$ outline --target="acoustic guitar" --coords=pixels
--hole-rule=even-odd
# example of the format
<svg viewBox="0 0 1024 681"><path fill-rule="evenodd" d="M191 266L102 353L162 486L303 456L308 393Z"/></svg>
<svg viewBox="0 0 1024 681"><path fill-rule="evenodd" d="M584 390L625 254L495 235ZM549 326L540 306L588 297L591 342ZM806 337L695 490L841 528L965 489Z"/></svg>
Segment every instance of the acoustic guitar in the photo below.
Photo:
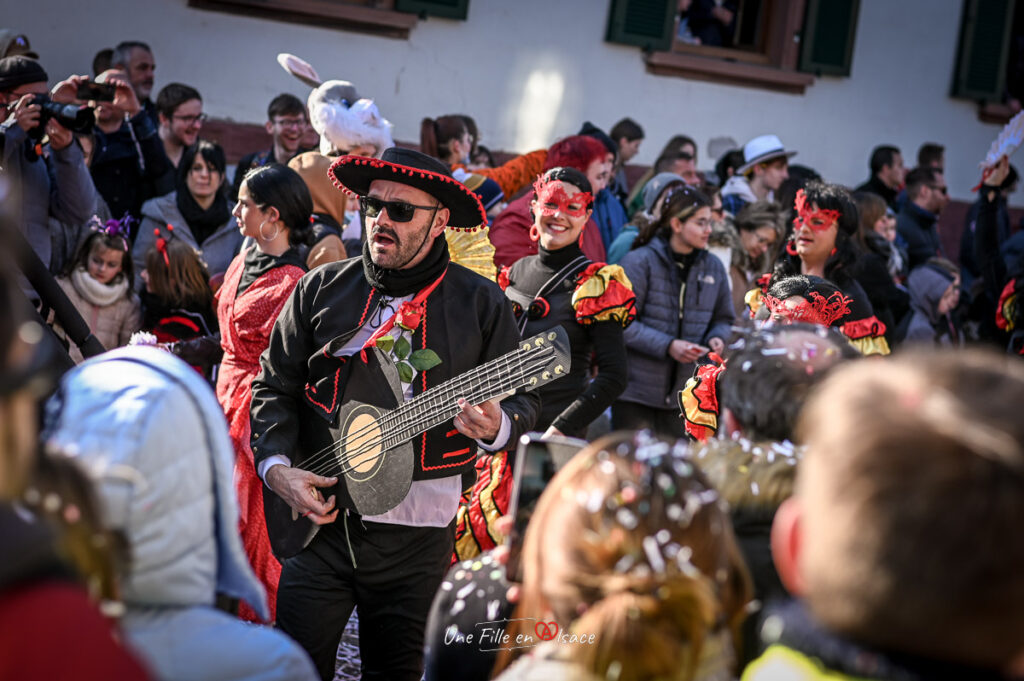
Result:
<svg viewBox="0 0 1024 681"><path fill-rule="evenodd" d="M408 401L401 401L402 392L395 365L377 348L373 348L387 384L378 388L383 399L377 400L397 405L390 409L353 399L340 406L335 427L331 428L332 441L294 466L323 476L338 477L338 487L343 485L357 512L363 515L379 515L397 506L406 496L411 486L415 465L413 439L425 432L450 420L461 411L457 404L457 398L464 398L473 406L519 390L531 390L566 376L570 370L570 349L567 334L560 325L520 342L517 349L425 391ZM320 527L293 510L281 497L264 486L264 510L272 551L280 559L298 554L312 539ZM328 497L332 491L324 490L323 497Z"/></svg>

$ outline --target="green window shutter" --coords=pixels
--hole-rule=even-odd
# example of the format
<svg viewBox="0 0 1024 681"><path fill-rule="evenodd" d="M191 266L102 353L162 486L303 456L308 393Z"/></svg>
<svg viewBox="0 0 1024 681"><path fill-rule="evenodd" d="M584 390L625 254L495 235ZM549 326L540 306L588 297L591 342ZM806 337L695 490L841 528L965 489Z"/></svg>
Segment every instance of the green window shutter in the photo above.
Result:
<svg viewBox="0 0 1024 681"><path fill-rule="evenodd" d="M452 19L465 20L467 17L469 0L395 0L395 10L412 14L434 16Z"/></svg>
<svg viewBox="0 0 1024 681"><path fill-rule="evenodd" d="M1001 101L1004 90L1014 4L1011 0L965 0L958 53L957 67L953 77L952 96L982 101Z"/></svg>
<svg viewBox="0 0 1024 681"><path fill-rule="evenodd" d="M799 70L808 73L842 76L850 76L852 55L860 4L859 0L807 0L802 37Z"/></svg>
<svg viewBox="0 0 1024 681"><path fill-rule="evenodd" d="M605 40L609 42L638 46L650 51L667 50L673 42L674 18L677 0L612 0L610 9L609 20Z"/></svg>

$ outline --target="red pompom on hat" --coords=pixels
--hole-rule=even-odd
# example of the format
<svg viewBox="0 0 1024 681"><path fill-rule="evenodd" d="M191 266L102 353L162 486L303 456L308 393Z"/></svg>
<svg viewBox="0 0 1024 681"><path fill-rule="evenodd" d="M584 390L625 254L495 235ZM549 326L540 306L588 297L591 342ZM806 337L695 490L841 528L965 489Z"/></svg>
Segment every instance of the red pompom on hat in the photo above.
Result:
<svg viewBox="0 0 1024 681"><path fill-rule="evenodd" d="M387 180L411 186L426 192L438 200L449 212L448 226L455 228L472 228L488 222L486 211L477 195L452 177L447 166L435 158L410 149L392 147L384 151L380 159L349 155L338 158L329 169L329 175L339 188L353 194L366 196L373 180Z"/></svg>

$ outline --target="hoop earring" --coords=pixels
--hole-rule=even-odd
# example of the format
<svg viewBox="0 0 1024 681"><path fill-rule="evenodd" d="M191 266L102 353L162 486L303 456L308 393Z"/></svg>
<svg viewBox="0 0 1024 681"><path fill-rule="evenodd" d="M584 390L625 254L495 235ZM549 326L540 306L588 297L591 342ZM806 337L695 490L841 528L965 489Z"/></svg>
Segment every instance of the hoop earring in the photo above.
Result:
<svg viewBox="0 0 1024 681"><path fill-rule="evenodd" d="M535 242L539 241L540 233L536 223L535 223L530 226L529 235L530 239Z"/></svg>
<svg viewBox="0 0 1024 681"><path fill-rule="evenodd" d="M787 254L791 256L797 256L798 254L795 244L792 240L788 241L785 249Z"/></svg>
<svg viewBox="0 0 1024 681"><path fill-rule="evenodd" d="M266 237L264 233L263 234L263 229L266 223L266 220L264 220L259 227L258 232L260 239L266 242L272 241L280 234L281 228L277 226L277 229L271 237Z"/></svg>

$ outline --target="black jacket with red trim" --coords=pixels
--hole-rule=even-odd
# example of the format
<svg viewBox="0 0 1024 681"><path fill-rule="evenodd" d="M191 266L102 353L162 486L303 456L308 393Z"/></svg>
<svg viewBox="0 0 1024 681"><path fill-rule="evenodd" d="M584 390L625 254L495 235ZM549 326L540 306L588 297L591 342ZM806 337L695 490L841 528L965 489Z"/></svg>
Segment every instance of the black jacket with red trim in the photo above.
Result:
<svg viewBox="0 0 1024 681"><path fill-rule="evenodd" d="M359 257L317 267L302 278L277 319L266 350L260 358L261 371L253 381L251 411L252 448L256 465L271 455L286 455L297 466L312 452L302 451L299 443L310 440L299 432L309 428L321 433L333 422L345 392L344 359L333 357L327 347L338 347L360 327L360 320L375 308L382 295L367 282ZM441 364L416 376L413 382L414 396L517 348L520 338L511 304L496 284L452 262L441 284L426 300L425 318L412 335L413 350L425 346L438 354ZM450 420L413 440L416 459L415 479L441 478L474 470L476 442L457 432ZM540 407L540 398L535 393L518 393L500 403L512 425L508 447L533 426ZM359 361L358 355L346 361Z"/></svg>

